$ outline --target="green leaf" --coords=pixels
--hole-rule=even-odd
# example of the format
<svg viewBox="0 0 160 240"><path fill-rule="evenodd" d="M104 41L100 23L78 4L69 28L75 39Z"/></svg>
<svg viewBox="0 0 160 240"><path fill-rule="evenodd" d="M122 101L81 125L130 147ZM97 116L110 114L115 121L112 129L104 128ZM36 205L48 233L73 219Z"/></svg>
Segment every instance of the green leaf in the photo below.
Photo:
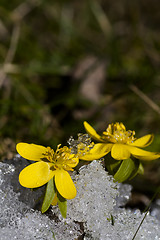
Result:
<svg viewBox="0 0 160 240"><path fill-rule="evenodd" d="M54 198L56 192L55 189L54 185L53 178L47 183L46 191L44 199L41 210L42 213L46 212L50 206Z"/></svg>
<svg viewBox="0 0 160 240"><path fill-rule="evenodd" d="M140 162L141 161L135 158L132 158L132 160L133 160L135 165L135 169L132 173L129 178L129 180L133 179L137 174L139 174L143 175L144 173L144 169L142 163Z"/></svg>
<svg viewBox="0 0 160 240"><path fill-rule="evenodd" d="M114 176L115 180L119 182L122 182L128 179L129 177L135 169L135 165L134 160L133 160L129 158L130 159L123 160L118 170Z"/></svg>
<svg viewBox="0 0 160 240"><path fill-rule="evenodd" d="M116 160L113 158L108 154L105 159L105 166L110 174L114 175L117 171L122 161L118 160Z"/></svg>
<svg viewBox="0 0 160 240"><path fill-rule="evenodd" d="M139 164L138 173L142 175L144 174L144 169L142 163Z"/></svg>
<svg viewBox="0 0 160 240"><path fill-rule="evenodd" d="M62 216L64 218L66 218L67 212L67 200L64 198L57 192L58 205Z"/></svg>
<svg viewBox="0 0 160 240"><path fill-rule="evenodd" d="M140 160L135 158L132 158L132 159L134 163L135 167L129 178L129 180L133 179L139 172L140 164Z"/></svg>
<svg viewBox="0 0 160 240"><path fill-rule="evenodd" d="M53 239L56 240L56 238L54 232L53 233Z"/></svg>
<svg viewBox="0 0 160 240"><path fill-rule="evenodd" d="M111 221L111 224L114 225L115 221L113 215L111 213L111 217L106 219L109 221Z"/></svg>

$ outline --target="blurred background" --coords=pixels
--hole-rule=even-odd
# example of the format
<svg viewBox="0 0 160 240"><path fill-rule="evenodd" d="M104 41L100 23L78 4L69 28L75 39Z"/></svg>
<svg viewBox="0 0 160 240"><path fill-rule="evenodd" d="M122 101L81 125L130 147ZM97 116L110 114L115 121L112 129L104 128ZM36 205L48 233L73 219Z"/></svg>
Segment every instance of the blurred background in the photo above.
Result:
<svg viewBox="0 0 160 240"><path fill-rule="evenodd" d="M15 153L15 143L22 141L54 147L60 143L65 144L71 135L75 138L79 132L85 133L82 121L87 120L98 132L105 130L108 124L114 122L123 122L128 130L136 130L136 138L152 132L155 136L155 140L149 149L153 151L160 151L160 25L160 16L159 12L160 2L156 0L136 0L132 1L124 0L115 1L107 0L84 0L80 1L64 0L13 0L9 2L5 0L1 0L0 11L0 159L12 158ZM138 204L146 205L160 182L160 160L145 164L145 176L136 177L132 183L135 193L138 198Z"/></svg>

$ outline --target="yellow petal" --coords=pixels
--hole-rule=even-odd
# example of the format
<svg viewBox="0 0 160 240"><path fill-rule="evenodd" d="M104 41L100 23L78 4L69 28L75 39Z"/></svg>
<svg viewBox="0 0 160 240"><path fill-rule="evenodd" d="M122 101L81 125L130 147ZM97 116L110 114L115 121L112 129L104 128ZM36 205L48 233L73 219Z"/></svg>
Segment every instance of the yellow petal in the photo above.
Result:
<svg viewBox="0 0 160 240"><path fill-rule="evenodd" d="M113 145L113 144L112 144L99 143L95 144L93 148L87 153L85 155L78 157L83 160L90 161L99 159L104 156L110 152Z"/></svg>
<svg viewBox="0 0 160 240"><path fill-rule="evenodd" d="M43 155L47 150L47 148L40 145L24 143L22 142L16 145L17 152L24 158L30 160L36 161L40 161L44 156Z"/></svg>
<svg viewBox="0 0 160 240"><path fill-rule="evenodd" d="M51 168L54 165L51 163L49 163L41 161L32 164L28 166L21 171L19 175L19 181L21 185L27 188L36 188L41 186L45 184L52 178L53 178L55 171L52 171Z"/></svg>
<svg viewBox="0 0 160 240"><path fill-rule="evenodd" d="M117 144L113 144L113 146L111 150L111 155L114 159L119 160L121 160L128 159L130 156L131 155L129 149L127 145L123 144L115 143Z"/></svg>
<svg viewBox="0 0 160 240"><path fill-rule="evenodd" d="M87 133L94 139L99 142L104 142L104 140L102 140L100 135L98 134L97 133L94 129L94 127L93 129L91 125L89 125L85 120L84 122L84 126Z"/></svg>
<svg viewBox="0 0 160 240"><path fill-rule="evenodd" d="M62 169L57 169L55 172L55 184L58 191L63 198L67 199L71 199L75 198L76 194L76 188L68 172Z"/></svg>
<svg viewBox="0 0 160 240"><path fill-rule="evenodd" d="M52 205L54 205L54 207L57 203L58 201L57 194L56 192L53 200L51 204Z"/></svg>
<svg viewBox="0 0 160 240"><path fill-rule="evenodd" d="M146 135L134 141L134 142L130 144L128 145L139 147L145 147L151 144L154 138L154 135L153 134L150 134Z"/></svg>
<svg viewBox="0 0 160 240"><path fill-rule="evenodd" d="M145 160L147 161L154 160L160 157L160 154L159 153L151 152L140 149L136 147L130 146L128 146L130 153L135 157L141 160Z"/></svg>

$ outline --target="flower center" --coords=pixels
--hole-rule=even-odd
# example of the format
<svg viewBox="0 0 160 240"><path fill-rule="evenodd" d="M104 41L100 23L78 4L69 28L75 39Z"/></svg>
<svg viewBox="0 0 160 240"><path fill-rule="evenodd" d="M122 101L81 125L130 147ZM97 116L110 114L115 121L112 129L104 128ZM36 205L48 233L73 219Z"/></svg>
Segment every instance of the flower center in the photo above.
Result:
<svg viewBox="0 0 160 240"><path fill-rule="evenodd" d="M135 131L131 131L131 130L126 131L126 129L124 125L122 124L124 123L111 123L113 124L109 124L107 129L103 133L102 137L103 139L113 143L123 143L127 144L131 143L135 141L134 134L135 136Z"/></svg>
<svg viewBox="0 0 160 240"><path fill-rule="evenodd" d="M55 169L62 169L62 168L67 171L73 171L73 168L71 167L75 167L78 164L79 160L77 156L76 155L71 153L71 149L70 149L66 146L60 148L61 144L60 143L57 147L57 150L55 151L49 147L47 147L47 151L44 155L44 156L49 162L53 163Z"/></svg>

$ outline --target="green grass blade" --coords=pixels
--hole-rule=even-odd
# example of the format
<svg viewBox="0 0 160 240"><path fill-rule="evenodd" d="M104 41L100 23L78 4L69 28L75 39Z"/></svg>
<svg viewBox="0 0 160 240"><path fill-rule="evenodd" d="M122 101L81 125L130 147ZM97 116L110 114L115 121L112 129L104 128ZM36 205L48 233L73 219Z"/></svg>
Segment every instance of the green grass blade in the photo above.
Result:
<svg viewBox="0 0 160 240"><path fill-rule="evenodd" d="M145 214L140 223L132 239L133 240L134 240L138 232L146 217L150 209L151 205L151 204L156 197L159 192L160 194L160 188L159 186L157 190L150 201L148 205L144 211Z"/></svg>

